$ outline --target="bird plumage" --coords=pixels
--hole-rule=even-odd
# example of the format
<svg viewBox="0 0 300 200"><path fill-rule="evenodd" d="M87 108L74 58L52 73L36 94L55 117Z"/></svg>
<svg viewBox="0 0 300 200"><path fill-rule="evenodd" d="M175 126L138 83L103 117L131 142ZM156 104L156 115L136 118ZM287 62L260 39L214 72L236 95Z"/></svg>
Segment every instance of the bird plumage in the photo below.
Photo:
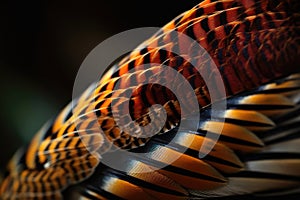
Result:
<svg viewBox="0 0 300 200"><path fill-rule="evenodd" d="M1 185L1 195L3 199L59 199L63 197L102 199L189 199L233 196L282 194L296 192L300 185L300 168L299 129L300 79L298 62L299 58L299 2L295 0L272 1L268 0L204 0L195 7L179 16L169 23L139 47L113 66L102 79L86 90L82 96L72 102L52 121L46 124L37 134L26 149L18 151L8 166L8 173ZM180 109L184 108L193 114L189 105L180 105L173 92L167 88L154 83L143 85L139 84L146 80L157 79L167 82L169 71L160 72L163 64L173 68L186 79L193 89L200 108L200 120L191 116L184 116ZM215 64L224 82L226 98L214 100L205 80L217 82L215 73L207 69ZM190 46L186 46L180 34L184 34L193 39L207 51L212 58L213 62ZM123 129L116 124L113 111L128 125L129 129ZM226 101L226 110L214 110L213 106ZM111 159L121 170L106 165L102 161ZM155 118L165 114L167 119L165 125ZM148 109L155 104L160 104L165 109L165 113L160 109ZM124 116L120 113L129 105L130 115ZM176 49L189 57L174 54L172 50ZM121 149L130 152L125 158L121 153ZM198 128L194 131L190 128L195 122ZM132 91L130 98L121 95ZM186 92L186 100L193 95ZM138 124L147 129L141 129L133 124ZM217 86L215 93L222 89ZM179 125L184 127L178 130Z"/></svg>

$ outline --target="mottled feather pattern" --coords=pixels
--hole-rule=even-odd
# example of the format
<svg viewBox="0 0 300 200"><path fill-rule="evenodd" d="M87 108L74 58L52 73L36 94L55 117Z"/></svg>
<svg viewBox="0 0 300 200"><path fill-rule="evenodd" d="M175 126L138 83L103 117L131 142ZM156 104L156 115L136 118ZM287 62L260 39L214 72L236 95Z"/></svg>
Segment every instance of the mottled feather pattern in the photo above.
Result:
<svg viewBox="0 0 300 200"><path fill-rule="evenodd" d="M25 150L18 152L9 164L7 175L1 185L0 194L3 199L59 199L63 198L100 199L189 199L240 196L248 195L253 196L291 193L300 188L300 150L299 127L300 83L299 66L300 26L299 1L292 0L204 0L163 27L135 50L114 65L100 81L93 84L79 97L63 109L54 120L47 123L37 134ZM156 79L163 81L168 78L168 71L159 73L163 65L169 66L182 74L192 87L201 110L201 120L190 119L180 113L183 107L192 113L188 105L180 105L174 93L166 87L155 84L141 85L140 82ZM213 102L203 77L209 77L210 82L216 81L214 74L209 69L214 63L220 72L226 89L227 107L225 111L213 112L211 103L221 103L224 99ZM101 163L102 159L118 156L118 148L138 153L128 158L120 158L117 163L126 168L127 173L112 168ZM199 52L194 52L192 46L186 46L179 33L185 34L202 46L213 59L213 63ZM112 114L117 115L129 128L125 130L118 126ZM161 109L165 109L167 121L163 124L154 118L165 114ZM212 150L202 158L198 156L204 154L208 144L216 142ZM181 119L187 120L185 130L177 131ZM188 123L198 123L198 131L190 131ZM209 132L212 136L220 135L218 142L206 137ZM130 115L120 115L129 104ZM180 53L194 56L177 55L171 51L176 48ZM150 110L149 106L160 104L162 108ZM143 127L150 124L145 130L131 125L135 123ZM121 96L127 93L133 93L129 98ZM186 93L187 100L193 95ZM138 156L145 151L147 156ZM147 173L140 173L145 170L151 170ZM172 157L178 158L173 162Z"/></svg>

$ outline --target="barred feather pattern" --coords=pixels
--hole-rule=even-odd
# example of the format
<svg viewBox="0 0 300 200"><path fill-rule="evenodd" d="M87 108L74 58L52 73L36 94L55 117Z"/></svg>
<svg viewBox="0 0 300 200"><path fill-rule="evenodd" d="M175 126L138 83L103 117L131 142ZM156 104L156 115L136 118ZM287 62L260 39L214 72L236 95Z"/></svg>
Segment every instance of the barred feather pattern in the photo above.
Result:
<svg viewBox="0 0 300 200"><path fill-rule="evenodd" d="M119 160L118 164L127 166L129 173L116 170L101 164L97 167L94 174L86 181L81 184L82 192L77 194L82 199L211 199L216 198L221 199L266 198L266 196L275 196L299 193L300 183L300 175L299 171L300 163L299 133L300 111L300 73L292 75L269 83L249 92L245 92L228 99L228 107L226 111L218 113L214 116L214 120L211 120L211 107L206 107L202 112L199 130L195 132L171 130L165 134L153 137L146 145L135 150L137 152L150 152L149 157L137 156ZM203 143L206 133L217 131L216 127L222 124L223 128L219 139L211 152L203 158L199 159L199 151ZM178 160L166 167L150 173L139 173L146 169L157 169L158 163L168 163L168 158L181 153L180 148L188 148ZM171 139L175 143L170 143ZM110 152L107 156L112 156ZM221 121L225 118L225 122Z"/></svg>
<svg viewBox="0 0 300 200"><path fill-rule="evenodd" d="M204 0L193 8L174 19L140 46L144 47L133 51L110 69L102 79L91 86L76 100L68 105L53 121L48 123L39 131L25 150L17 152L8 166L8 173L1 185L1 196L5 199L60 199L68 196L81 198L104 199L171 199L207 198L237 195L269 195L273 193L288 193L299 188L299 133L299 91L300 87L299 64L300 31L299 26L299 2L295 0ZM183 75L194 89L201 111L201 118L198 131L192 132L186 127L186 132L176 132L180 120L180 107L174 94L166 88L153 84L141 87L138 80L155 77L161 65L168 65ZM210 77L210 81L215 81L213 75L203 67L213 65L197 52L188 52L193 48L183 46L180 38L173 30L185 34L195 40L209 53L223 78L227 97L227 110L212 116L210 94L202 76ZM146 135L160 127L160 122L153 123L144 133L137 129L123 130L116 123L112 115L112 110L123 110L129 101L131 116L122 116L122 121L127 122L129 118L141 126L150 124L151 116L161 116L161 110L149 111L149 106L156 104L162 105L167 112L167 120L162 129L153 136ZM131 158L120 159L120 164L127 168L127 173L112 169L101 163L101 159L117 153L115 147L135 152L151 152L148 157L135 156ZM199 159L199 151L208 132L214 134L219 127L223 127L220 137L211 152L203 158ZM183 56L171 53L171 49L176 47L195 56L186 61ZM178 159L160 170L158 163L169 163L169 158L178 154ZM198 74L190 63L195 63L203 70L204 74ZM127 92L134 93L129 99L120 96ZM139 173L143 169L155 170L150 173ZM147 69L143 68L143 64L151 64ZM117 82L125 89L116 88ZM188 149L181 155L182 148ZM167 73L161 78L168 78ZM170 144L170 140L177 141ZM133 137L131 132L136 133Z"/></svg>

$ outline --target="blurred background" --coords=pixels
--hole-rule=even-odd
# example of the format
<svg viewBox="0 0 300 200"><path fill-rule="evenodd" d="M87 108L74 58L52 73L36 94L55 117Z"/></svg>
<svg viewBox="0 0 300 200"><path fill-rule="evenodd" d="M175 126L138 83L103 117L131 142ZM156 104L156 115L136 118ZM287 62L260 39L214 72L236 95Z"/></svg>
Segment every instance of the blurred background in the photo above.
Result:
<svg viewBox="0 0 300 200"><path fill-rule="evenodd" d="M0 150L0 169L3 170L6 164L16 150L29 142L37 130L49 119L54 116L71 100L73 83L78 69L88 53L103 40L122 31L134 28L147 26L160 27L181 13L191 8L199 2L194 0L184 1L179 0L123 1L104 1L98 0L76 1L38 1L2 0L0 4L0 81L1 96L0 101L0 123L1 127Z"/></svg>

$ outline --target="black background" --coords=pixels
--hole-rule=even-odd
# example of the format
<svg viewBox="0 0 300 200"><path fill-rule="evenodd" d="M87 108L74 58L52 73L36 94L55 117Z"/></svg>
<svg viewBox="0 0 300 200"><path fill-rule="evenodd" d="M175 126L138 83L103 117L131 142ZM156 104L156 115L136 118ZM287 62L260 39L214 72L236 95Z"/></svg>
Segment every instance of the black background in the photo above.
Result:
<svg viewBox="0 0 300 200"><path fill-rule="evenodd" d="M0 102L0 125L1 130L0 147L0 165L2 169L16 149L29 142L34 134L48 119L52 117L71 100L73 84L78 68L87 54L102 41L110 36L129 29L148 26L155 27L161 27L181 13L191 8L199 2L194 0L184 1L180 0L126 1L102 1L98 0L76 1L35 1L8 0L0 2L0 67L0 89L1 93Z"/></svg>

